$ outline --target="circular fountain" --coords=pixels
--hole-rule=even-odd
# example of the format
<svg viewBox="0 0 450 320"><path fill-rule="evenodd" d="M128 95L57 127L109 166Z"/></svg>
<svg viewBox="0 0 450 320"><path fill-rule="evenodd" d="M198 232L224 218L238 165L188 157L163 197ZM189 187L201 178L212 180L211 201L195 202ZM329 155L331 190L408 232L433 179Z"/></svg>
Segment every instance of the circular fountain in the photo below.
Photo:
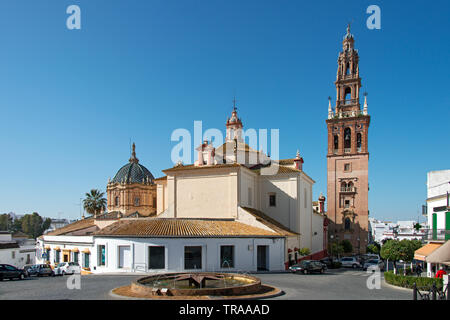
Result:
<svg viewBox="0 0 450 320"><path fill-rule="evenodd" d="M241 297L254 298L271 296L280 294L281 290L262 284L259 278L245 274L233 273L207 272L197 272L193 273L173 273L157 274L141 278L133 282L130 286L114 289L112 292L117 295L138 298L148 298L165 299L177 298L181 299L204 298L210 299L219 298L223 299Z"/></svg>

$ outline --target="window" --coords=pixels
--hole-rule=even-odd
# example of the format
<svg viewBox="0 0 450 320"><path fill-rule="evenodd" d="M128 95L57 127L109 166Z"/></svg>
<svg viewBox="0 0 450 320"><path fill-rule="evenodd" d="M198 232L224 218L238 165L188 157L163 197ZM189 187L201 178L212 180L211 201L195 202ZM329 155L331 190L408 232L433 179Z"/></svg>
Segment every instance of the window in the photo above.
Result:
<svg viewBox="0 0 450 320"><path fill-rule="evenodd" d="M359 152L361 151L362 139L361 133L358 133L357 136L357 151Z"/></svg>
<svg viewBox="0 0 450 320"><path fill-rule="evenodd" d="M157 204L157 200L155 196L153 199L153 208L156 208Z"/></svg>
<svg viewBox="0 0 450 320"><path fill-rule="evenodd" d="M339 148L338 135L334 135L334 149L337 150Z"/></svg>
<svg viewBox="0 0 450 320"><path fill-rule="evenodd" d="M344 202L344 206L345 208L349 208L350 206L350 200L345 200Z"/></svg>
<svg viewBox="0 0 450 320"><path fill-rule="evenodd" d="M220 249L220 267L223 268L234 268L234 246L230 245L225 245L227 246L221 246Z"/></svg>
<svg viewBox="0 0 450 320"><path fill-rule="evenodd" d="M184 252L185 250L185 269L201 269L202 267L202 247L200 246L186 246Z"/></svg>
<svg viewBox="0 0 450 320"><path fill-rule="evenodd" d="M86 253L84 253L84 259L83 263L84 263L83 267L88 268L90 267L90 254Z"/></svg>
<svg viewBox="0 0 450 320"><path fill-rule="evenodd" d="M106 264L106 250L105 245L98 245L98 266L105 266Z"/></svg>
<svg viewBox="0 0 450 320"><path fill-rule="evenodd" d="M248 188L248 205L251 206L252 206L252 188Z"/></svg>
<svg viewBox="0 0 450 320"><path fill-rule="evenodd" d="M52 250L48 249L46 251L46 261L50 261L50 251Z"/></svg>
<svg viewBox="0 0 450 320"><path fill-rule="evenodd" d="M350 222L351 224L350 218L346 218L344 222L345 224L345 230L350 230Z"/></svg>
<svg viewBox="0 0 450 320"><path fill-rule="evenodd" d="M119 204L119 198L120 197L116 196L114 202L115 206L118 206Z"/></svg>
<svg viewBox="0 0 450 320"><path fill-rule="evenodd" d="M276 194L269 194L269 206L272 207L276 207Z"/></svg>
<svg viewBox="0 0 450 320"><path fill-rule="evenodd" d="M140 198L138 197L137 196L134 200L134 204L135 206L139 206L140 204Z"/></svg>
<svg viewBox="0 0 450 320"><path fill-rule="evenodd" d="M150 269L164 269L165 267L165 247L163 246L152 246L148 247L149 256L148 267Z"/></svg>
<svg viewBox="0 0 450 320"><path fill-rule="evenodd" d="M351 89L350 87L346 87L344 92L345 96L345 101L350 101L351 99Z"/></svg>
<svg viewBox="0 0 450 320"><path fill-rule="evenodd" d="M11 251L11 252L12 259L16 259L15 258L16 254L15 256L16 252L15 251Z"/></svg>
<svg viewBox="0 0 450 320"><path fill-rule="evenodd" d="M73 255L73 261L78 263L79 259L79 253L78 252L74 252Z"/></svg>
<svg viewBox="0 0 450 320"><path fill-rule="evenodd" d="M350 163L345 163L344 166L344 171L347 172L351 171L351 168Z"/></svg>
<svg viewBox="0 0 450 320"><path fill-rule="evenodd" d="M305 200L304 202L303 200L303 205L306 209L306 204L308 200L308 190L307 192L306 188L304 188Z"/></svg>
<svg viewBox="0 0 450 320"><path fill-rule="evenodd" d="M59 250L55 250L55 261L57 264L60 260L60 252Z"/></svg>
<svg viewBox="0 0 450 320"><path fill-rule="evenodd" d="M351 129L349 128L345 128L344 133L344 148L346 149L350 149L351 147Z"/></svg>

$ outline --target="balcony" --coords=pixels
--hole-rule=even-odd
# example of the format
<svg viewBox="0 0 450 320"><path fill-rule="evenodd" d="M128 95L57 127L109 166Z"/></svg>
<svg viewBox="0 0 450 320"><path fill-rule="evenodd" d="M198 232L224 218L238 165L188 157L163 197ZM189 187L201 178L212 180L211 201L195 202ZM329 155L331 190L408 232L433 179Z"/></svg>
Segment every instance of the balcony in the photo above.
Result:
<svg viewBox="0 0 450 320"><path fill-rule="evenodd" d="M351 153L351 148L344 148L344 153Z"/></svg>
<svg viewBox="0 0 450 320"><path fill-rule="evenodd" d="M427 229L425 232L425 234L424 239L430 241L445 241L450 240L450 230L442 229Z"/></svg>
<svg viewBox="0 0 450 320"><path fill-rule="evenodd" d="M354 193L356 192L356 188L354 187L341 187L340 192L345 193Z"/></svg>

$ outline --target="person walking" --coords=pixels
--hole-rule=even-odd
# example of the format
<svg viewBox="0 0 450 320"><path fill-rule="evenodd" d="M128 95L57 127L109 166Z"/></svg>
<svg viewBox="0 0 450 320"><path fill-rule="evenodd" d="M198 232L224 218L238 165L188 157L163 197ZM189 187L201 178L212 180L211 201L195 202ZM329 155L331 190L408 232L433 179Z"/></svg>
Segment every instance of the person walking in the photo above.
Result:
<svg viewBox="0 0 450 320"><path fill-rule="evenodd" d="M417 276L417 277L421 277L422 272L422 268L421 264L417 264L416 270Z"/></svg>

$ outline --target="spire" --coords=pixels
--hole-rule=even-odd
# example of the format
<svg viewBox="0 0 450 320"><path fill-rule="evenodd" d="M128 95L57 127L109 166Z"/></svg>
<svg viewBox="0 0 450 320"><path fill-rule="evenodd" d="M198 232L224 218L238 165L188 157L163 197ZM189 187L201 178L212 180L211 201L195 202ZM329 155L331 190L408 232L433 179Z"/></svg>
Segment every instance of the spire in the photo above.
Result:
<svg viewBox="0 0 450 320"><path fill-rule="evenodd" d="M133 141L132 150L132 154L130 159L129 160L130 163L138 163L139 161L137 157L136 156L135 148L135 144Z"/></svg>
<svg viewBox="0 0 450 320"><path fill-rule="evenodd" d="M367 92L365 92L364 95L364 102L363 111L363 115L368 115L368 111L367 98Z"/></svg>
<svg viewBox="0 0 450 320"><path fill-rule="evenodd" d="M234 95L233 102L233 111L236 112L237 110L236 103L236 99Z"/></svg>
<svg viewBox="0 0 450 320"><path fill-rule="evenodd" d="M333 117L334 115L332 110L331 101L331 97L328 97L329 102L328 111L328 119L334 118Z"/></svg>

